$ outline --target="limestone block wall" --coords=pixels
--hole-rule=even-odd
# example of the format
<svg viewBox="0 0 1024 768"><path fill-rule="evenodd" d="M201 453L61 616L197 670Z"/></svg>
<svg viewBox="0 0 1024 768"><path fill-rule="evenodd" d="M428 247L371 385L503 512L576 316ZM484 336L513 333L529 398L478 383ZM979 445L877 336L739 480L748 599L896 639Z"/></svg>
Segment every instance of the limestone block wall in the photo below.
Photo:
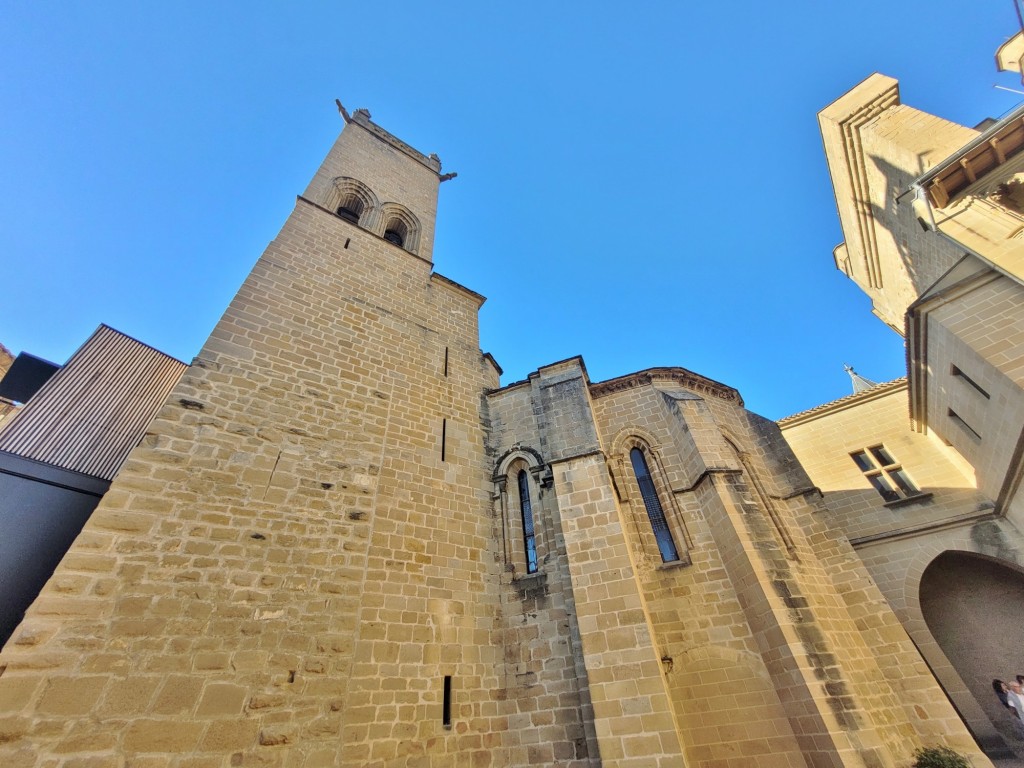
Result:
<svg viewBox="0 0 1024 768"><path fill-rule="evenodd" d="M683 751L652 633L644 597L635 578L635 562L629 546L605 458L591 399L589 381L579 359L542 368L534 378L538 418L551 459L554 492L557 498L582 647L597 740L603 765L625 766L671 766L683 763Z"/></svg>
<svg viewBox="0 0 1024 768"><path fill-rule="evenodd" d="M440 162L436 156L425 156L371 121L367 110L356 110L302 195L333 211L344 191L353 189L348 183L337 184L336 180L354 179L361 183L360 196L365 198L366 206L360 221L364 228L379 235L383 235L390 204L399 204L413 216L420 229L413 252L431 262L436 218Z"/></svg>
<svg viewBox="0 0 1024 768"><path fill-rule="evenodd" d="M976 488L970 469L954 450L932 435L921 434L910 430L906 407L906 384L902 379L783 420L782 433L814 482L822 491L833 522L855 543L857 554L893 612L868 610L864 600L876 601L861 575L839 581L839 594L854 608L858 623L868 629L873 649L892 649L891 666L879 664L904 705L925 706L934 700L932 693L924 695L904 678L908 670L924 671L915 653L892 644L907 632L980 744L989 749L999 749L1001 741L930 632L917 608L921 574L931 561L947 548L964 551L978 551L970 540L992 538L985 533L992 525L1002 532L1007 523L993 520L993 502ZM868 483L849 455L873 445L884 445L898 460L920 490L931 496L920 501L887 503ZM936 739L950 720L949 714L932 713L915 727ZM992 556L1016 560L1016 532L1000 533ZM894 613L902 628L893 627L890 618ZM836 554L846 564L849 554Z"/></svg>
<svg viewBox="0 0 1024 768"><path fill-rule="evenodd" d="M480 355L475 317L482 298L430 272L429 263L303 199L261 259L0 658L0 762L7 766L52 766L72 756L81 765L213 766L232 765L374 766L412 760L426 765L508 765L501 675L499 559L489 511L492 484L480 407L482 393L498 384L495 368ZM450 691L449 722L444 722L445 687Z"/></svg>
<svg viewBox="0 0 1024 768"><path fill-rule="evenodd" d="M984 761L862 564L830 520L813 487L773 424L746 411L735 391L678 369L658 369L591 385L578 359L542 368L528 380L488 395L492 449L501 477L512 466L526 466L542 486L548 470L559 518L572 600L577 615L583 668L597 742L603 764L763 765L900 765L921 744L947 743ZM664 563L627 457L634 446L644 449L680 558ZM512 573L526 562L516 554L515 506L507 492L501 503ZM539 583L521 575L512 578L520 586Z"/></svg>
<svg viewBox="0 0 1024 768"><path fill-rule="evenodd" d="M922 229L912 205L913 194L895 200L906 191L915 178L977 136L978 132L900 103L891 107L861 129L861 139L870 194L872 225L881 265L882 290L873 300L876 307L883 306L897 328L903 328L902 318L907 306L932 285L963 256L962 249Z"/></svg>
<svg viewBox="0 0 1024 768"><path fill-rule="evenodd" d="M683 750L647 614L645 600L635 580L633 565L623 532L623 526L603 459L596 454L567 460L555 466L555 485L558 493L586 665L602 764L620 766L677 766L684 763Z"/></svg>
<svg viewBox="0 0 1024 768"><path fill-rule="evenodd" d="M677 654L683 658L699 642L704 647L691 655L718 655L720 667L732 670L726 679L739 677L738 669L764 669L776 702L747 712L748 722L730 720L738 703L727 696L714 700L719 710L708 711L699 694L674 697L680 723L693 722L693 710L719 731L680 731L690 760L715 758L721 760L803 760L812 765L864 764L893 765L909 759L916 744L944 742L984 760L963 728L856 555L836 531L775 426L743 409L738 398L681 392L678 386L653 376L650 388L636 387L628 396L636 401L635 411L611 393L594 399L603 434L620 428L646 435L649 441L686 433L694 447L680 445L676 455L688 457L703 480L673 488L690 537L692 565L666 569L668 573L694 571L705 555L721 562L719 596L732 590L740 612L729 617L728 599L705 597L682 609L678 582L660 603L655 587L643 586L651 617L669 617L663 626L653 619L655 641L665 653L665 637L676 641L682 653L668 652L674 671L665 674L672 686ZM771 728L780 739L769 749L754 735L756 727ZM796 740L788 750L773 717L782 716ZM703 620L691 636L680 632L677 616L684 627ZM699 543L703 526L711 553L705 553ZM623 499L624 482L617 482L621 509L629 508ZM650 571L665 583L664 565ZM723 733L738 741L730 747L722 744ZM662 425L678 420L684 427L672 430ZM714 604L718 615L707 616L707 603Z"/></svg>
<svg viewBox="0 0 1024 768"><path fill-rule="evenodd" d="M0 379L6 374L14 360L15 355L2 344L0 344ZM0 424L8 414L12 413L16 410L14 405L5 401L0 401Z"/></svg>
<svg viewBox="0 0 1024 768"><path fill-rule="evenodd" d="M499 638L504 651L502 670L507 697L503 707L509 718L509 765L562 765L580 768L601 765L575 607L558 502L552 486L552 468L539 448L547 446L535 417L534 402L537 391L528 381L488 394L489 454L494 457L493 494L494 538L503 544L500 557L502 613ZM537 571L529 571L518 477L525 472L528 502L534 523Z"/></svg>
<svg viewBox="0 0 1024 768"><path fill-rule="evenodd" d="M927 316L928 362L932 372L927 381L927 410L929 427L952 444L976 469L979 487L993 500L1008 502L1006 483L1015 480L1007 473L1016 474L1024 421L1024 398L1021 393L1024 376L1024 311L1021 307L1022 287L1010 278L993 274L974 283L971 289L929 310Z"/></svg>
<svg viewBox="0 0 1024 768"><path fill-rule="evenodd" d="M999 577L1005 583L997 590L1010 598L1015 583L1024 580L1019 574L1024 573L1024 539L1018 526L1003 518L978 520L911 536L880 539L857 546L857 553L890 606L980 745L993 752L1008 744L1020 748L1019 738L991 691L990 682L993 678L1012 676L1019 662L1014 648L1001 641L1019 614L1019 603L1004 606L999 595L977 592L966 599L981 606L981 614L970 617L958 606L959 599L950 593L942 596L942 609L956 629L946 641L946 649L959 647L968 651L965 657L950 659L926 621L922 609L922 578L928 568L945 553L968 553L1008 570ZM991 639L983 648L976 643ZM933 729L939 729L940 723L932 723Z"/></svg>
<svg viewBox="0 0 1024 768"><path fill-rule="evenodd" d="M845 250L837 253L837 265L867 293L879 318L902 334L905 309L964 254L952 244L921 230L912 207L912 195L900 197L917 177L976 136L978 132L901 104L897 81L876 72L820 112L818 118L845 239Z"/></svg>
<svg viewBox="0 0 1024 768"><path fill-rule="evenodd" d="M833 514L833 519L847 537L854 542L991 512L992 501L977 489L973 472L955 450L934 436L912 431L907 410L907 385L905 380L899 380L783 420L780 424L783 435L812 481L824 494L824 503ZM882 445L921 493L920 500L888 502L873 488L864 473L853 460L852 454Z"/></svg>
<svg viewBox="0 0 1024 768"><path fill-rule="evenodd" d="M787 480L800 480L799 474L786 478L786 462L762 420L719 398L684 401L683 413L689 425L705 424L694 432L709 466L716 468L694 489L725 571L744 610L744 617L808 765L823 765L868 762L887 764L902 753L903 744L893 750L878 722L866 715L880 707L876 689L860 676L857 661L869 656L866 647L847 626L840 626L843 616L833 591L823 585L825 575L813 562L805 563L799 552L808 552L805 521L794 521L792 504L779 504L772 496L773 486L787 488ZM732 447L724 440L725 432L731 435Z"/></svg>
<svg viewBox="0 0 1024 768"><path fill-rule="evenodd" d="M561 418L548 409L563 393L585 394L585 388L572 383L582 381L578 360L543 368L527 380L488 394L490 452L495 462L495 519L503 545L505 652L510 722L520 724L511 753L524 758L515 764L548 764L538 757L559 760L557 764L593 766L612 763L599 744L567 552L564 524L551 456L572 455L574 445L589 453L594 447L579 437L565 436L551 425ZM536 534L538 572L528 574L517 476L521 470L527 473ZM581 432L595 440L592 419L589 431L584 425Z"/></svg>
<svg viewBox="0 0 1024 768"><path fill-rule="evenodd" d="M840 528L816 498L816 494L796 493L808 480L801 470L770 472L769 478L800 482L793 487L776 487L787 507L786 518L792 521L807 548L797 550L804 590L844 674L846 690L862 704L865 718L856 717L857 733L850 734L866 745L873 739L863 732L870 726L879 742L896 762L909 759L914 744L945 744L972 755L977 764L985 764L985 759L945 698L902 626L852 548L839 533ZM775 450L766 453L768 467L792 468L780 433L761 420L761 431ZM843 696L842 687L826 685L826 693ZM812 655L818 662L828 657Z"/></svg>
<svg viewBox="0 0 1024 768"><path fill-rule="evenodd" d="M595 399L595 413L607 441L626 538L631 544L636 579L645 598L653 635L689 766L758 764L780 766L807 765L745 614L737 590L723 564L723 554L711 529L709 506L716 503L716 493L702 493L714 484L707 469L739 471L737 461L727 459L729 450L712 418L682 418L682 409L701 403L701 397L681 389L674 380L611 392ZM642 438L665 475L664 504L670 504L671 527L678 548L685 548L687 560L663 564L651 534L646 511L630 472L628 458L621 462L633 436Z"/></svg>

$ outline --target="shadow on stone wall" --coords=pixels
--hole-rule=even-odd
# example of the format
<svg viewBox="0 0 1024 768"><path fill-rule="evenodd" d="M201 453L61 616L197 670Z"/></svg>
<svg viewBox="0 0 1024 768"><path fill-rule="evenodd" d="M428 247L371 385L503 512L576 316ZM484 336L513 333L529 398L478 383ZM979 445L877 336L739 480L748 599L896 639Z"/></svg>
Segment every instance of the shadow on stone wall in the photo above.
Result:
<svg viewBox="0 0 1024 768"><path fill-rule="evenodd" d="M993 691L992 680L996 678L1011 682L1017 674L1024 674L1024 654L1021 647L1021 628L1024 621L1024 569L989 556L961 551L947 551L935 558L923 573L920 585L921 610L930 632L996 729L1019 752L1024 744L1012 713L1003 706ZM995 522L989 521L976 525L971 536L1001 539L1002 533Z"/></svg>

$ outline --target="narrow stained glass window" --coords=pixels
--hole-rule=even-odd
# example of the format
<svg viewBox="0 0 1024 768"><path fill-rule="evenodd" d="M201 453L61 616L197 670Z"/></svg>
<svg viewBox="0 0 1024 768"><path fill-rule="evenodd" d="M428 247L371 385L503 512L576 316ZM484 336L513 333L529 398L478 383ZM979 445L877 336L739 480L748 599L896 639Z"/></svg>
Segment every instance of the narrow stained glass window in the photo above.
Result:
<svg viewBox="0 0 1024 768"><path fill-rule="evenodd" d="M645 458L642 451L637 448L632 448L630 455L632 465L650 522L652 526L663 562L673 562L679 560L679 556L661 504L659 499Z"/></svg>
<svg viewBox="0 0 1024 768"><path fill-rule="evenodd" d="M533 513L530 498L528 476L526 470L521 470L517 477L519 493L527 568L527 573L535 573L538 569L538 564Z"/></svg>

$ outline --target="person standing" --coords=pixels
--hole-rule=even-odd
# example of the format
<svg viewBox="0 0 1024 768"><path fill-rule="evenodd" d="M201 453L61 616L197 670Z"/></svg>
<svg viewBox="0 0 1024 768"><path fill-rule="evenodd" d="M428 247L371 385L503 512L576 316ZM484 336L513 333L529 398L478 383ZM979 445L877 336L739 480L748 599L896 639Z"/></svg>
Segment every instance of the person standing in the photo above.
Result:
<svg viewBox="0 0 1024 768"><path fill-rule="evenodd" d="M1008 709L1012 709L1007 698L1008 687L1001 679L992 679L992 686L994 691L1004 707Z"/></svg>
<svg viewBox="0 0 1024 768"><path fill-rule="evenodd" d="M1024 738L1024 705L1024 691L1020 682L1014 681L1008 685L1008 691L1006 692L1007 702L1014 711L1015 717L1014 719L1015 731L1018 738Z"/></svg>

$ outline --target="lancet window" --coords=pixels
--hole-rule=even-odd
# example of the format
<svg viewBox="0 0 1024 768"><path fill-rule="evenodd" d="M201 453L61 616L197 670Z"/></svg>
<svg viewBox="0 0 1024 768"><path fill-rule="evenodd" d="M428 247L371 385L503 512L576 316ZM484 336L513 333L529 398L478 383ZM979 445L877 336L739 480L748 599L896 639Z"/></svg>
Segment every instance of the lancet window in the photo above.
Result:
<svg viewBox="0 0 1024 768"><path fill-rule="evenodd" d="M535 573L538 569L538 563L534 520L530 495L529 480L528 473L524 470L520 470L517 478L525 555L526 559L527 573Z"/></svg>
<svg viewBox="0 0 1024 768"><path fill-rule="evenodd" d="M660 500L644 454L637 446L630 450L630 458L634 473L649 520L652 527L661 557L663 562L674 562L680 559L663 507Z"/></svg>

